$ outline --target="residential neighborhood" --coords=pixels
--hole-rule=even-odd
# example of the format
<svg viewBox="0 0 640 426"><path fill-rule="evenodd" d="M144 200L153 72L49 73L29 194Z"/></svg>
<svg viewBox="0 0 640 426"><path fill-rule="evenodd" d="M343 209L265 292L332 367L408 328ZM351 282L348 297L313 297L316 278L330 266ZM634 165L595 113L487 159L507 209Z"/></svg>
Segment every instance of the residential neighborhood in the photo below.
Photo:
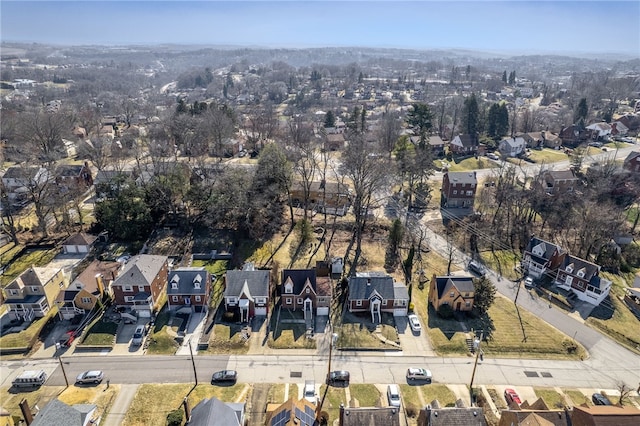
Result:
<svg viewBox="0 0 640 426"><path fill-rule="evenodd" d="M122 49L96 45L61 47L2 41L1 67L0 320L0 425L410 425L640 425L640 242L640 70L635 58L579 58L559 55L489 56L454 51L373 48L245 49L140 45Z"/></svg>

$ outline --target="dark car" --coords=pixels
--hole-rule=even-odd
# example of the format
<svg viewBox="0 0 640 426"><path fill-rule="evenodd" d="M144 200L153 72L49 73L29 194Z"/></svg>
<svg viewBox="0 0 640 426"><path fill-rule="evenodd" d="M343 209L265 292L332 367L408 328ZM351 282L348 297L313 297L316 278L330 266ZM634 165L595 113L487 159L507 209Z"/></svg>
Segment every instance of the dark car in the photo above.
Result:
<svg viewBox="0 0 640 426"><path fill-rule="evenodd" d="M348 384L350 379L350 375L348 371L340 370L342 371L332 371L329 375L328 383L330 384L337 385L343 385Z"/></svg>
<svg viewBox="0 0 640 426"><path fill-rule="evenodd" d="M603 395L599 393L594 393L592 396L592 402L596 405L612 405L611 401L606 397Z"/></svg>
<svg viewBox="0 0 640 426"><path fill-rule="evenodd" d="M237 379L237 372L234 370L223 370L214 373L211 380L211 384L220 383L235 383Z"/></svg>

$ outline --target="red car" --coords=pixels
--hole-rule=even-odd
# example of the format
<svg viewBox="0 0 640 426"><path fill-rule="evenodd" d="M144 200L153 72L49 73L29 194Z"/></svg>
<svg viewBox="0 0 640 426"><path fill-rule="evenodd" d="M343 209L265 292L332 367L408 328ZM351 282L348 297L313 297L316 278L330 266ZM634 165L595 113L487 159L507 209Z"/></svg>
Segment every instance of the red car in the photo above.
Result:
<svg viewBox="0 0 640 426"><path fill-rule="evenodd" d="M515 390L508 388L504 390L504 394L505 400L509 403L513 402L517 404L517 405L521 405L521 400L519 396Z"/></svg>

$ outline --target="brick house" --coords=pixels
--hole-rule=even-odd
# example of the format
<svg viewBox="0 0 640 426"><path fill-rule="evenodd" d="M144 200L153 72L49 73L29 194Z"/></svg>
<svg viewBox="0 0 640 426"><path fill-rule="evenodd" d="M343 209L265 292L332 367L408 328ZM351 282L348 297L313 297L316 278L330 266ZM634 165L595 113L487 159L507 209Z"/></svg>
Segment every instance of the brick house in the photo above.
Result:
<svg viewBox="0 0 640 426"><path fill-rule="evenodd" d="M211 277L208 271L203 267L184 267L171 270L168 274L167 295L169 310L179 310L185 308L194 312L206 312L208 309L209 298L211 289Z"/></svg>
<svg viewBox="0 0 640 426"><path fill-rule="evenodd" d="M54 174L56 183L61 191L70 192L83 192L93 184L93 179L91 171L86 161L83 165L59 165L56 169Z"/></svg>
<svg viewBox="0 0 640 426"><path fill-rule="evenodd" d="M429 297L429 301L436 311L443 305L449 305L454 311L463 312L467 312L473 309L475 290L472 276L436 276L435 273L430 283Z"/></svg>
<svg viewBox="0 0 640 426"><path fill-rule="evenodd" d="M632 151L624 160L623 168L633 173L640 173L640 152L636 151Z"/></svg>
<svg viewBox="0 0 640 426"><path fill-rule="evenodd" d="M331 279L327 276L317 276L315 269L305 269L297 270L290 269L282 271L282 283L280 286L280 300L281 308L294 310L303 309L305 319L311 319L314 311L319 315L329 315L329 310L332 293L332 288Z"/></svg>
<svg viewBox="0 0 640 426"><path fill-rule="evenodd" d="M551 195L569 193L575 191L577 184L578 186L579 180L572 170L545 170L538 176L538 184L543 188L545 192Z"/></svg>
<svg viewBox="0 0 640 426"><path fill-rule="evenodd" d="M112 285L112 289L114 304L119 307L128 307L136 311L139 317L150 317L153 311L159 308L158 304L164 292L168 277L168 258L164 256L141 254L130 259Z"/></svg>
<svg viewBox="0 0 640 426"><path fill-rule="evenodd" d="M441 190L441 207L446 208L464 208L473 210L474 203L477 186L476 172L444 172Z"/></svg>
<svg viewBox="0 0 640 426"><path fill-rule="evenodd" d="M372 322L381 322L381 312L391 313L395 316L407 316L409 300L407 287L401 283L395 283L392 276L381 273L365 273L357 273L356 276L349 279L348 310L355 313L362 312L370 312Z"/></svg>
<svg viewBox="0 0 640 426"><path fill-rule="evenodd" d="M555 244L533 237L532 237L524 251L522 259L523 270L533 277L539 279L545 274L553 272L554 274L562 263L567 252Z"/></svg>
<svg viewBox="0 0 640 426"><path fill-rule="evenodd" d="M558 269L555 283L558 287L572 292L581 300L597 306L603 300L608 296L612 285L610 281L599 276L600 266L579 258L570 255L566 255L562 264Z"/></svg>
<svg viewBox="0 0 640 426"><path fill-rule="evenodd" d="M478 150L479 145L477 136L469 134L461 134L458 135L450 141L449 146L452 153L460 155L471 155L475 154Z"/></svg>

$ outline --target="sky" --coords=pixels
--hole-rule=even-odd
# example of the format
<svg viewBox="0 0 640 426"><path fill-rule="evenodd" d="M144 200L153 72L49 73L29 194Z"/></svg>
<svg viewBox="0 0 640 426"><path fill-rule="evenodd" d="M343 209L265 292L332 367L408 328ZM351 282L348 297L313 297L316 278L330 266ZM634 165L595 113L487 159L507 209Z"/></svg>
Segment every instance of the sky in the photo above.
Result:
<svg viewBox="0 0 640 426"><path fill-rule="evenodd" d="M185 44L293 48L350 46L419 49L466 49L515 54L556 53L560 54L611 53L640 57L640 0L604 1L504 0L445 1L425 0L403 1L337 1L327 0L305 1L300 0L226 1L207 0L195 1L92 1L58 1L2 0L0 4L0 40L5 41L33 42L67 45Z"/></svg>

